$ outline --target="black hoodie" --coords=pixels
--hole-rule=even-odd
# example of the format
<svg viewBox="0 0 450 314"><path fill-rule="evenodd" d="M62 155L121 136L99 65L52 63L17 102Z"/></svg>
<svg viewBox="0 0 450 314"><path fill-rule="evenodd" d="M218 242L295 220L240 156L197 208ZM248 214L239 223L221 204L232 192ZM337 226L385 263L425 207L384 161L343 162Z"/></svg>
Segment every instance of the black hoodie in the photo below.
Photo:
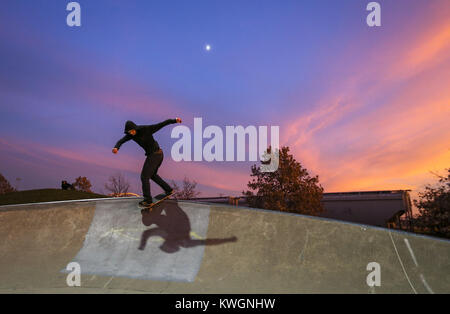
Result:
<svg viewBox="0 0 450 314"><path fill-rule="evenodd" d="M146 155L149 155L159 150L160 148L158 143L153 139L153 134L158 131L165 126L176 123L176 119L170 119L165 121L158 124L152 125L137 125L131 121L127 121L125 125L124 133L126 134L123 138L116 143L115 148L120 149L121 145L130 140L133 140L145 150ZM128 134L128 130L129 131L133 129L137 131L135 136Z"/></svg>

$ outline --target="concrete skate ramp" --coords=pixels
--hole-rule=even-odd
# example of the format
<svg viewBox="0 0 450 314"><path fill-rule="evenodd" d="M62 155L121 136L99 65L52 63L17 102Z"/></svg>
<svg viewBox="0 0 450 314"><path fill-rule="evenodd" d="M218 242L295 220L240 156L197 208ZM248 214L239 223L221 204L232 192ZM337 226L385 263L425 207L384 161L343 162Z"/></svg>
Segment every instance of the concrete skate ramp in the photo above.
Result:
<svg viewBox="0 0 450 314"><path fill-rule="evenodd" d="M142 213L137 207L138 199L85 201L77 202L0 207L0 292L51 293L309 293L450 293L450 241L335 221L269 211L218 205L167 201L150 213ZM67 287L67 264L77 262L81 268L81 287ZM377 263L380 268L380 286L368 287L367 278L374 279L370 274L374 269L370 263Z"/></svg>

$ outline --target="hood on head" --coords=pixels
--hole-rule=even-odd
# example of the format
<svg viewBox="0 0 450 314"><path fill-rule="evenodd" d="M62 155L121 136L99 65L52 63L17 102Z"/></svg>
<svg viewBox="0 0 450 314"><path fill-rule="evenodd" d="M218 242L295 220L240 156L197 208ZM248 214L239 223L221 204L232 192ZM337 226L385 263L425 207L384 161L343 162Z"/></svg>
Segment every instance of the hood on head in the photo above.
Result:
<svg viewBox="0 0 450 314"><path fill-rule="evenodd" d="M133 122L131 121L127 121L125 125L124 133L126 133L127 134L129 130L135 129L135 130L137 129L137 125Z"/></svg>

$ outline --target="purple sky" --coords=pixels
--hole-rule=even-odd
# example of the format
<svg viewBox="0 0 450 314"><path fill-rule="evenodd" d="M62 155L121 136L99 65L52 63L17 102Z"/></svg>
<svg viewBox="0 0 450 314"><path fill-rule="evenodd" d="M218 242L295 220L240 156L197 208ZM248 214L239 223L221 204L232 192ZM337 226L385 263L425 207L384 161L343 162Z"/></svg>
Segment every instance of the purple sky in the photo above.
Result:
<svg viewBox="0 0 450 314"><path fill-rule="evenodd" d="M144 158L142 150L134 143L126 143L117 156L111 155L111 148L122 135L125 121L132 120L139 124L150 124L179 116L192 129L194 117L202 117L205 125L218 125L224 129L226 125L279 125L281 144L290 146L296 158L313 174L318 174L326 191L340 191L409 188L420 189L425 182L435 181L430 171L440 172L450 164L449 100L450 66L450 7L447 0L410 0L382 1L382 27L370 29L365 22L367 1L356 0L284 1L253 0L239 1L181 1L79 1L82 8L82 28L71 28L66 25L66 1L40 0L32 1L10 0L2 1L0 13L0 172L16 185L16 178L21 178L19 189L58 187L63 179L72 181L78 176L86 176L93 182L95 191L99 192L110 175L121 171L132 184L132 191L140 193L139 174ZM155 136L167 155L160 172L165 179L181 181L185 175L198 182L202 195L237 194L244 189L249 177L251 163L187 162L175 163L170 157L170 149L175 140L170 138L171 125ZM211 44L212 51L204 51L205 44Z"/></svg>

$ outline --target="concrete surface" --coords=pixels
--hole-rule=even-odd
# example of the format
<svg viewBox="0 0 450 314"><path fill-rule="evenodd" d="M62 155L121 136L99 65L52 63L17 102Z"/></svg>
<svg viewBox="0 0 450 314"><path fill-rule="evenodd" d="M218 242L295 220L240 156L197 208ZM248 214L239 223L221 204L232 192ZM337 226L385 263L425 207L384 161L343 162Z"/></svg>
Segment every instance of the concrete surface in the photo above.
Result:
<svg viewBox="0 0 450 314"><path fill-rule="evenodd" d="M150 213L141 213L136 199L77 202L0 207L0 293L274 293L450 293L450 241L359 225L311 217L222 205L188 203L167 201ZM66 266L72 262L78 262L81 268L81 287L68 287ZM374 261L380 265L381 287L368 287L366 280L370 272L366 266Z"/></svg>
<svg viewBox="0 0 450 314"><path fill-rule="evenodd" d="M79 263L84 274L135 278L149 280L185 281L193 282L201 265L204 249L202 241L206 236L209 217L209 205L198 208L191 206L184 206L183 211L174 203L168 203L164 206L158 206L152 211L142 215L135 206L127 202L116 203L110 202L97 203L94 218L85 239L83 247L73 261ZM147 228L153 224L156 228Z"/></svg>

